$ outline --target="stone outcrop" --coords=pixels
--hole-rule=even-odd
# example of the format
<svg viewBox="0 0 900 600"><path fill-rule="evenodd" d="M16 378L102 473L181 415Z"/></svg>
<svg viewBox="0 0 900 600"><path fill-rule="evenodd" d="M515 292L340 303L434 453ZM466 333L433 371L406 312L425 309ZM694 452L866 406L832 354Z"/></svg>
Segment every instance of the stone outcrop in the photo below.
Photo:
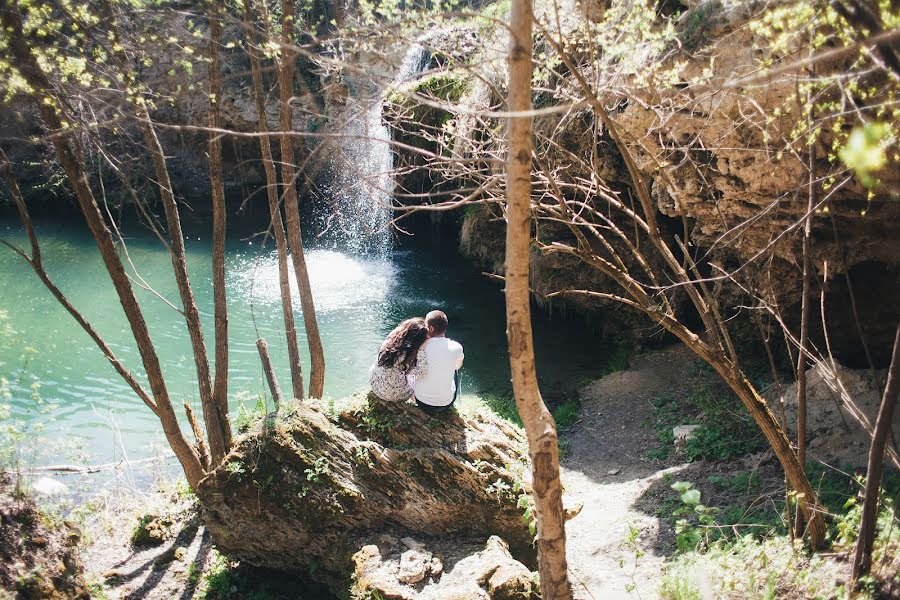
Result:
<svg viewBox="0 0 900 600"><path fill-rule="evenodd" d="M817 459L830 464L862 469L866 467L871 437L862 423L868 423L869 429L874 425L879 408L886 376L886 370L875 371L850 369L838 364L831 366L823 362L807 370L807 432L809 453ZM796 383L775 394L774 401L784 398L789 429L792 435L796 435ZM893 431L900 431L900 414L894 412ZM886 459L886 465L891 464L891 459Z"/></svg>
<svg viewBox="0 0 900 600"><path fill-rule="evenodd" d="M454 538L428 540L427 545L408 537L400 540L385 534L373 543L365 546L353 556L354 569L352 595L360 598L379 597L389 600L528 600L538 598L538 575L513 558L505 541L495 535L482 543Z"/></svg>
<svg viewBox="0 0 900 600"><path fill-rule="evenodd" d="M228 556L259 566L306 573L336 589L345 589L347 574L353 572L351 557L371 542L376 532L390 530L398 537L451 536L466 538L498 535L528 555L531 539L519 503L527 447L520 430L495 416L485 415L462 416L454 412L431 417L409 403L386 403L371 396L354 398L349 406L339 412L318 401L285 404L280 411L257 422L235 445L220 467L202 482L197 492L204 509L204 521L218 547ZM435 574L435 565L424 553L401 556L406 585Z"/></svg>
<svg viewBox="0 0 900 600"><path fill-rule="evenodd" d="M13 597L26 599L37 598L52 600L77 599L87 600L90 596L83 574L83 567L78 556L79 532L70 524L63 522L56 523L39 511L33 500L15 486L6 474L0 473L0 597Z"/></svg>

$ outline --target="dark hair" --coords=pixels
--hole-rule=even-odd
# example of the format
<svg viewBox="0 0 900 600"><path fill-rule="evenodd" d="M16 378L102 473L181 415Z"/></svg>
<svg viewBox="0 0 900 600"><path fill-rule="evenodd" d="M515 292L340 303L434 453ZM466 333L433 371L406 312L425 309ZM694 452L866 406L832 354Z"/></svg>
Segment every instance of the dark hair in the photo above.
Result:
<svg viewBox="0 0 900 600"><path fill-rule="evenodd" d="M415 365L417 352L428 336L428 331L424 319L418 317L405 320L389 333L378 352L377 365L385 367L399 366L405 372Z"/></svg>
<svg viewBox="0 0 900 600"><path fill-rule="evenodd" d="M445 313L439 310L433 310L428 313L425 318L425 321L428 326L433 329L436 334L441 334L445 333L448 327L448 319Z"/></svg>

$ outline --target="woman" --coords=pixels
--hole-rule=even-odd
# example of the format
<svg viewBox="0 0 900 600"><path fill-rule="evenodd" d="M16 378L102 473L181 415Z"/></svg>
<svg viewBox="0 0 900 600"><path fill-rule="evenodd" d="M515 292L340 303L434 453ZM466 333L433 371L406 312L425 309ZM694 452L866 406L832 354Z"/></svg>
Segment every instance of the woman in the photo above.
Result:
<svg viewBox="0 0 900 600"><path fill-rule="evenodd" d="M400 323L387 337L380 347L376 361L369 370L369 381L372 391L380 398L387 401L402 401L411 397L413 393L412 383L415 377L424 373L426 368L425 353L418 351L428 336L428 329L423 318L411 318Z"/></svg>

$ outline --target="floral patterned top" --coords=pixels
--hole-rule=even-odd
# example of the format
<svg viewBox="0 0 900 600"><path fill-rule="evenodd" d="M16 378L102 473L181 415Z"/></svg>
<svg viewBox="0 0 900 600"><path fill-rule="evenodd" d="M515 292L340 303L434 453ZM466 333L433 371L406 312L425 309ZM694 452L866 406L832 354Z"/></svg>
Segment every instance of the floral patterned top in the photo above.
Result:
<svg viewBox="0 0 900 600"><path fill-rule="evenodd" d="M369 374L369 384L373 392L380 398L387 401L404 401L412 396L415 379L425 373L427 368L427 359L423 348L418 351L415 365L407 371L398 366L387 367L379 366L377 362L370 367Z"/></svg>

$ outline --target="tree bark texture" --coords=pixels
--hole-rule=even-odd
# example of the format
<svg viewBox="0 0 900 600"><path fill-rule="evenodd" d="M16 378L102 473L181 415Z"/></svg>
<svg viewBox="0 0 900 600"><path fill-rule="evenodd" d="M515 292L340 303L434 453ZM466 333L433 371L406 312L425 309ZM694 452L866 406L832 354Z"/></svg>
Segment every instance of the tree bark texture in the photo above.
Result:
<svg viewBox="0 0 900 600"><path fill-rule="evenodd" d="M119 256L111 233L101 213L88 183L81 159L81 151L78 140L63 126L58 110L59 100L52 95L52 85L30 51L24 37L21 16L14 7L4 3L0 8L0 19L7 34L11 61L32 88L31 92L47 127L58 158L75 193L77 201L104 262L127 318L143 362L165 436L184 470L189 483L194 488L205 475L199 456L183 435L168 393L158 357L132 286Z"/></svg>
<svg viewBox="0 0 900 600"><path fill-rule="evenodd" d="M210 183L212 199L213 230L212 239L212 271L214 302L215 360L211 412L215 411L216 424L219 429L215 437L221 437L223 448L213 448L211 433L210 442L213 462L220 460L231 443L231 432L228 417L228 326L225 278L225 256L226 214L221 156L221 135L215 132L220 126L219 108L221 99L221 89L219 57L219 46L222 33L222 17L224 0L215 0L211 5L209 17L210 27L209 53L210 61L208 73L209 95L209 126L211 130L208 144Z"/></svg>
<svg viewBox="0 0 900 600"><path fill-rule="evenodd" d="M854 554L851 579L855 583L863 576L870 574L878 511L878 501L883 469L884 450L891 433L891 424L900 394L900 324L897 325L891 361L888 372L887 381L880 406L868 458L867 473L863 507L858 539Z"/></svg>
<svg viewBox="0 0 900 600"><path fill-rule="evenodd" d="M325 363L323 347L317 321L307 266L303 249L296 183L297 170L294 164L294 154L293 137L289 135L293 128L292 107L295 53L292 48L294 41L294 11L293 0L283 0L281 63L279 71L280 127L282 134L280 138L282 183L284 196L287 232L295 274L297 281L311 361L309 391L311 397L321 398L324 390L324 379Z"/></svg>
<svg viewBox="0 0 900 600"><path fill-rule="evenodd" d="M566 600L572 597L566 558L564 517L559 467L556 425L540 394L535 370L530 310L529 261L531 237L531 194L532 146L530 117L510 117L508 124L506 264L505 268L507 329L512 379L517 407L526 431L532 465L532 486L537 518L538 561L542 595L545 600ZM531 111L532 47L532 6L530 0L512 0L509 51L509 111L514 112Z"/></svg>
<svg viewBox="0 0 900 600"><path fill-rule="evenodd" d="M278 264L279 284L291 377L293 396L298 399L304 398L304 386L302 369L298 345L290 284L287 243L278 195L278 181L269 138L264 135L259 138L262 159L266 180L266 189L272 230L276 243ZM269 132L266 116L266 106L262 88L260 62L253 34L253 5L251 0L245 0L245 21L247 34L251 37L248 50L250 55L254 97L257 111L257 128L259 133ZM268 13L264 11L263 18L268 19Z"/></svg>
<svg viewBox="0 0 900 600"><path fill-rule="evenodd" d="M266 341L262 338L258 338L256 342L261 361L262 366L266 380L269 386L276 407L280 406L283 402L282 393L273 369Z"/></svg>

